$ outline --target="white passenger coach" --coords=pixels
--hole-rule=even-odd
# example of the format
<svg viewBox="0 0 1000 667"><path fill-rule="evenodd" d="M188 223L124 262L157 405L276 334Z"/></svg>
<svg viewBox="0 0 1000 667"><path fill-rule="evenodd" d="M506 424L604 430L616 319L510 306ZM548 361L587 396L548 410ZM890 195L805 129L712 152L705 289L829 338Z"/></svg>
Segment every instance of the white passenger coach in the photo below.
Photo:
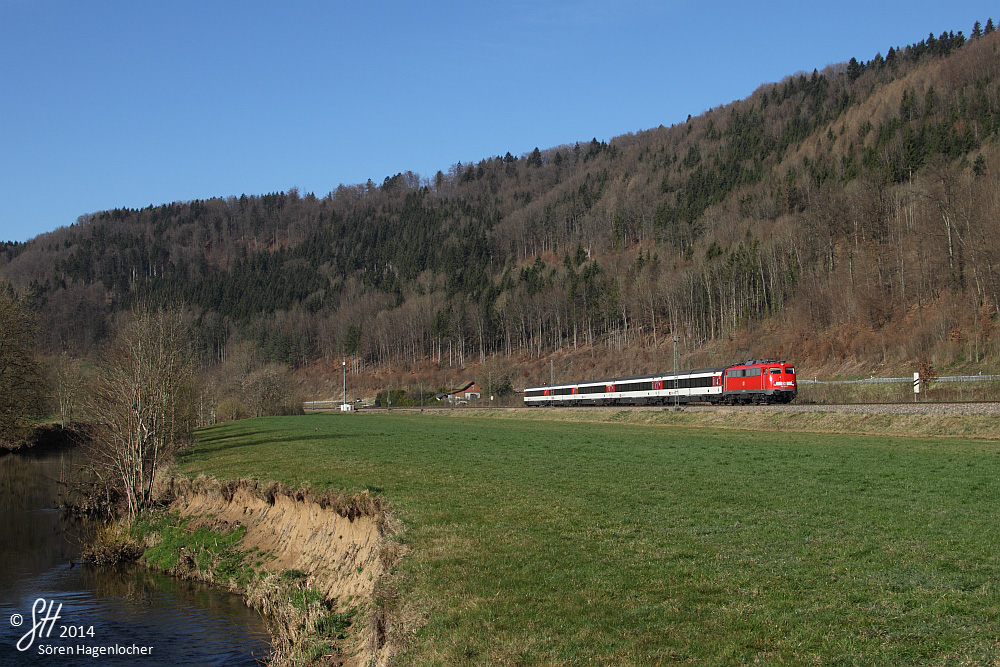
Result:
<svg viewBox="0 0 1000 667"><path fill-rule="evenodd" d="M693 402L718 402L722 396L722 379L725 368L710 368L683 372L631 377L613 378L592 381L527 387L524 391L524 403L528 406L629 405L682 403Z"/></svg>

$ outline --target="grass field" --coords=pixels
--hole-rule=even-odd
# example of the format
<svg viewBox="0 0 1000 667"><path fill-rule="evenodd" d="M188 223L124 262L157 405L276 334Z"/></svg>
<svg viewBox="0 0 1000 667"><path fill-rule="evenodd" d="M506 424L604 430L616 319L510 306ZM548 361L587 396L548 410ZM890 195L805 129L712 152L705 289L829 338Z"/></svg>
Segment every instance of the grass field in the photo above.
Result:
<svg viewBox="0 0 1000 667"><path fill-rule="evenodd" d="M402 539L411 549L395 576L408 617L417 611L423 619L402 664L826 664L997 664L1000 659L1000 444L985 441L806 434L394 413L273 418L224 424L200 430L197 445L181 456L181 471L383 492L407 527Z"/></svg>

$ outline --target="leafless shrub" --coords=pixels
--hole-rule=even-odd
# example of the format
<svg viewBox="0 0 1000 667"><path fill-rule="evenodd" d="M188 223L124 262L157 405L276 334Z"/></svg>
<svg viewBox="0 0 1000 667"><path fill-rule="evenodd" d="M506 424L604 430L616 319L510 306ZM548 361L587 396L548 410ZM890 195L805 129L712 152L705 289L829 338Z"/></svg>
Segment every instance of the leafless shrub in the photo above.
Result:
<svg viewBox="0 0 1000 667"><path fill-rule="evenodd" d="M91 397L95 433L87 450L89 463L103 483L121 490L127 513L133 516L151 503L154 476L191 428L194 390L191 357L186 341L186 329L178 311L160 311L153 313L136 310L121 326L118 333L103 355Z"/></svg>

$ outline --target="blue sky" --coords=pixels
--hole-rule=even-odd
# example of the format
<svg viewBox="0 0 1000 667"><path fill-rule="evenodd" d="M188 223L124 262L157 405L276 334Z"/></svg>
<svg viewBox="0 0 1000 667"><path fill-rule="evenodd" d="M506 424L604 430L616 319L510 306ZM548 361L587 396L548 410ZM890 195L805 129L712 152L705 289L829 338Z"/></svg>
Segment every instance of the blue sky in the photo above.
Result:
<svg viewBox="0 0 1000 667"><path fill-rule="evenodd" d="M24 240L74 222L79 215L106 209L298 188L322 196L341 185L376 181L408 169L427 178L455 163L621 134L681 122L712 107L746 97L761 84L856 57L862 60L948 29L969 34L975 20L1000 19L1000 6L989 2L714 2L657 2L650 0L556 2L330 2L0 0L0 240Z"/></svg>

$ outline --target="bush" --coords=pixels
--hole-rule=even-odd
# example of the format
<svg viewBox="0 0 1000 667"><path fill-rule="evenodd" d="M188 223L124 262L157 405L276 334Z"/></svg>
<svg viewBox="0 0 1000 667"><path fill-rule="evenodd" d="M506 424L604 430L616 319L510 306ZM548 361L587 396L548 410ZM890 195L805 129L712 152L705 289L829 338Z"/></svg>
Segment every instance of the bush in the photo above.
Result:
<svg viewBox="0 0 1000 667"><path fill-rule="evenodd" d="M216 408L216 412L217 420L221 422L230 421L234 421L247 418L249 415L249 409L243 402L233 396L228 396L221 399Z"/></svg>
<svg viewBox="0 0 1000 667"><path fill-rule="evenodd" d="M81 555L83 560L100 565L113 565L137 561L142 556L144 549L132 536L127 522L117 521L105 525L97 530L90 544L85 547Z"/></svg>

